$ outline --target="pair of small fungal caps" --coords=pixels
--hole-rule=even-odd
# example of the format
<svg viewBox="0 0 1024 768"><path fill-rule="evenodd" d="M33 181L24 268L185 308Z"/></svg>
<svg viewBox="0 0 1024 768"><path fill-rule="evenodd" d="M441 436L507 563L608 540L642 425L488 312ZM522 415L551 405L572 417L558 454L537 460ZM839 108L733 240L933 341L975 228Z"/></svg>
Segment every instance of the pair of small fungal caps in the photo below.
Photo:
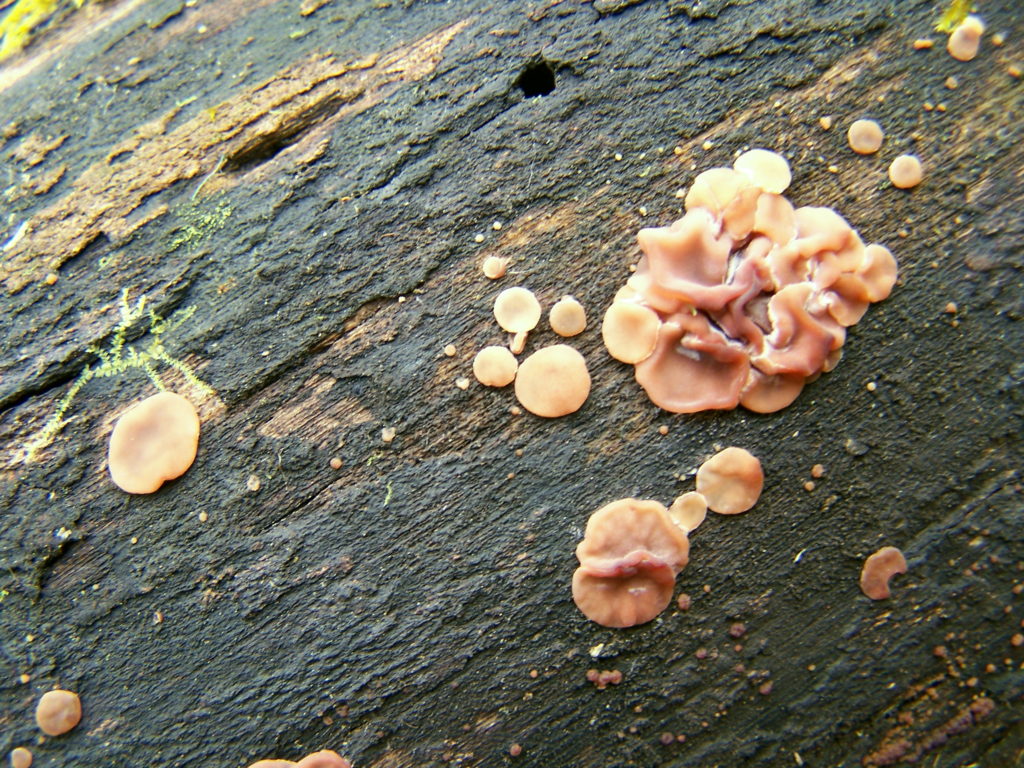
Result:
<svg viewBox="0 0 1024 768"><path fill-rule="evenodd" d="M868 119L857 119L849 126L847 134L848 143L855 153L866 155L876 153L881 147L884 140L884 131L876 121ZM910 154L898 155L890 164L887 174L893 186L902 189L910 189L920 184L923 179L923 168L918 156Z"/></svg>
<svg viewBox="0 0 1024 768"><path fill-rule="evenodd" d="M113 482L124 491L135 494L146 494L154 492L165 482L176 478L185 473L194 462L197 452L200 428L199 416L195 406L183 396L170 392L161 392L134 405L119 417L110 435L108 450L108 467Z"/></svg>
<svg viewBox="0 0 1024 768"><path fill-rule="evenodd" d="M521 405L535 415L551 418L567 415L579 409L589 396L591 381L585 360L577 350L566 344L549 345L531 354L520 365L515 356L524 350L527 336L539 323L542 313L540 304L533 292L521 287L514 287L502 291L495 300L494 315L500 327L513 335L511 348L495 345L482 348L474 358L473 371L478 381L486 386L503 387L515 381L515 394ZM571 295L561 298L552 308L549 317L552 328L561 336L570 337L581 333L586 327L585 310Z"/></svg>
<svg viewBox="0 0 1024 768"><path fill-rule="evenodd" d="M668 508L654 500L621 499L598 509L589 518L583 540L575 551L580 564L572 577L573 601L587 618L604 626L620 628L646 623L662 612L670 603L677 575L689 561L689 534L704 521L707 509L723 514L739 514L755 505L763 486L763 472L759 461L744 449L732 447L720 452L704 463L697 472L697 491L683 494Z"/></svg>
<svg viewBox="0 0 1024 768"><path fill-rule="evenodd" d="M780 154L755 148L737 157L732 168L713 168L698 174L685 197L686 215L668 226L640 229L636 238L643 254L634 272L615 296L603 319L602 336L610 356L635 366L635 378L655 404L670 412L685 413L742 406L760 413L779 411L795 401L806 383L837 367L849 329L863 317L871 303L887 298L896 281L896 259L883 245L867 244L837 212L828 207L795 207L781 194L792 180L788 162Z"/></svg>
<svg viewBox="0 0 1024 768"><path fill-rule="evenodd" d="M311 754L297 762L286 760L270 759L257 761L248 768L351 768L351 764L347 759L343 758L335 752L330 750L322 750Z"/></svg>

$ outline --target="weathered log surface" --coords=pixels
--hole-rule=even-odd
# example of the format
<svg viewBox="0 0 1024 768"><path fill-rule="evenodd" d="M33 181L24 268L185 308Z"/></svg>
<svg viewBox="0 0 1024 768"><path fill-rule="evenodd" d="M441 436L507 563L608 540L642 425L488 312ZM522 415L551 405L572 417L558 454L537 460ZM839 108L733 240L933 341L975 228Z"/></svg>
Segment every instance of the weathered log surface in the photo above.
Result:
<svg viewBox="0 0 1024 768"><path fill-rule="evenodd" d="M1024 23L1015 0L983 0L980 12L1008 41L963 65L945 55L932 2L775 0L355 2L121 0L69 14L0 72L5 198L0 385L2 470L0 748L35 743L33 701L56 683L81 693L86 717L74 733L34 746L37 766L240 766L332 747L362 766L883 765L913 758L928 765L1019 765L1024 744L1024 649L1010 644L1024 617L1024 525L1021 520L1022 342L1022 85L1006 69L1024 58ZM792 155L794 202L837 206L867 240L888 243L901 261L901 285L851 332L843 363L778 415L727 412L688 417L660 413L602 348L596 323L636 255L634 231L678 216L677 190L745 145L767 145ZM607 631L584 620L569 599L574 547L590 510L626 494L671 501L715 445L740 444L761 457L768 477L760 504L744 517L709 519L693 538L692 563L679 577L694 606L630 631ZM512 257L507 284L527 284L546 302L571 292L588 306L592 326L579 340L596 385L584 410L562 421L510 416L511 392L455 388L479 346L503 340L489 313L496 286L478 272L484 254ZM200 459L184 478L145 498L119 493L104 471L106 437L115 414L154 390L140 361L203 407ZM884 543L902 547L912 565L888 602L872 603L856 587L862 558ZM878 157L856 157L845 147L845 124L863 114L881 119L889 136ZM883 174L890 158L911 149L925 159L927 182L909 194L891 189ZM146 315L123 322L123 292L131 310L142 295L159 316L183 321L159 335ZM588 667L622 670L623 684L600 692L584 679ZM827 468L812 493L802 488L815 462ZM937 48L915 52L910 42L931 34ZM738 620L748 628L739 641L726 632ZM60 431L52 418L71 392ZM169 360L210 387L194 387ZM688 737L664 747L662 732Z"/></svg>

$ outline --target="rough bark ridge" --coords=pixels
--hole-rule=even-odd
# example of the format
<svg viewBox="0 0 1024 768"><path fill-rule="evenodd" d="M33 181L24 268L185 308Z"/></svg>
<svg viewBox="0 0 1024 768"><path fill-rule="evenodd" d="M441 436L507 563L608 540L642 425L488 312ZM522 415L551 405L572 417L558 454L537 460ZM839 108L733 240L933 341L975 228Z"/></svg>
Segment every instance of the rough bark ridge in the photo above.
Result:
<svg viewBox="0 0 1024 768"><path fill-rule="evenodd" d="M0 606L2 749L33 743L37 765L233 767L333 747L360 766L491 765L581 766L886 765L1012 765L1022 760L1022 649L1010 641L1021 630L1024 532L1020 517L1022 289L1021 83L1006 71L1024 58L1024 27L1014 0L979 2L990 28L1007 36L967 65L910 44L929 33L940 9L928 2L798 0L439 2L121 0L66 15L0 73L6 217L0 222L2 292ZM693 174L755 144L786 151L794 167L794 202L838 207L867 240L888 243L901 262L901 286L851 333L843 362L780 414L717 413L685 418L659 412L601 347L597 322L636 256L635 229L672 221ZM759 506L742 517L706 521L679 582L694 604L632 631L607 631L585 621L569 599L574 547L590 510L626 494L668 501L692 486L692 471L717 447L735 443L761 456L768 478ZM489 254L512 258L507 284L528 285L547 305L569 292L588 307L592 326L578 339L596 385L580 413L557 422L510 415L511 392L455 387L480 345L504 342L489 313L496 286L478 272ZM105 441L115 414L154 389L153 378L196 399L204 416L199 462L180 480L145 498L122 495L104 473ZM81 693L85 720L72 734L35 745L33 701L56 683ZM885 543L902 547L912 566L887 603L870 603L856 588L862 558ZM879 156L854 157L843 136L848 120L870 114L889 134ZM889 187L884 168L902 150L924 158L928 180L909 195ZM588 668L621 670L622 684L599 691L584 677ZM815 462L827 469L812 492L803 487Z"/></svg>

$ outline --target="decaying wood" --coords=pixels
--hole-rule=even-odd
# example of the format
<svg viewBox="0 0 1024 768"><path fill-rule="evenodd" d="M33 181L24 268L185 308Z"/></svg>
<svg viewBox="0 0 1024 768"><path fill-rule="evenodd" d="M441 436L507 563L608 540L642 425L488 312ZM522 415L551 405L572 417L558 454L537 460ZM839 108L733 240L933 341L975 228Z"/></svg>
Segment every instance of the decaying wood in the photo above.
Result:
<svg viewBox="0 0 1024 768"><path fill-rule="evenodd" d="M245 766L259 758L334 748L361 766L693 766L1016 765L1022 754L1024 532L1020 519L1022 398L1021 83L1007 70L1024 57L1024 25L1012 0L978 2L990 29L1007 37L967 65L952 61L931 29L940 10L928 2L674 1L414 2L121 0L65 16L0 72L5 208L0 230L2 272L0 613L2 750L32 744L37 765ZM901 285L851 332L843 362L778 415L660 413L600 344L599 318L636 257L635 230L673 221L692 176L749 145L785 150L794 168L793 201L837 207L868 241L888 243L901 262ZM590 510L627 494L671 502L706 456L731 443L759 455L768 475L762 500L745 516L710 519L693 535L691 563L678 579L693 604L637 629L611 632L586 622L570 601L573 550ZM490 315L498 287L526 284L548 305L567 292L587 306L591 326L575 342L589 362L595 388L579 414L552 422L510 413L511 392L455 387L481 345L507 342ZM199 461L184 477L149 497L126 497L107 479L105 443L117 412L155 389L149 375L197 400L204 416ZM85 718L72 734L37 744L31 712L39 693L59 683L82 694ZM856 586L862 559L885 543L901 547L910 565L888 601L870 602ZM861 115L880 119L888 136L879 156L857 157L845 147L844 126ZM926 183L906 194L884 179L889 159L908 150L924 159ZM509 275L493 284L478 269L486 255L510 258ZM524 82L538 73L554 78L549 94L526 98ZM620 670L623 682L597 690L587 669ZM556 339L545 329L530 336L529 351ZM912 40L932 35L934 50L914 51ZM826 472L805 490L814 463Z"/></svg>

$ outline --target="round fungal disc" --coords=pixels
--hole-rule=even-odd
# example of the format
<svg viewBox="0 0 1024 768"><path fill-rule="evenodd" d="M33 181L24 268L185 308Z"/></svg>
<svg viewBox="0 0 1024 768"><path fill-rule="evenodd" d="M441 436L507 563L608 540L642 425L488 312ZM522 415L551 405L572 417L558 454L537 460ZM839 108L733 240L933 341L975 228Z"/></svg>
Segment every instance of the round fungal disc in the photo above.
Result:
<svg viewBox="0 0 1024 768"><path fill-rule="evenodd" d="M902 189L909 189L919 185L923 178L923 170L920 160L914 155L905 154L895 158L889 166L888 175L891 182L895 187Z"/></svg>
<svg viewBox="0 0 1024 768"><path fill-rule="evenodd" d="M754 184L766 192L780 194L786 190L790 184L792 177L789 163L782 155L765 149L751 149L738 156L734 162L733 166L735 170L743 174Z"/></svg>
<svg viewBox="0 0 1024 768"><path fill-rule="evenodd" d="M853 122L848 129L847 137L851 149L859 154L873 154L879 150L884 140L884 133L881 127L876 121L867 119L860 119Z"/></svg>
<svg viewBox="0 0 1024 768"><path fill-rule="evenodd" d="M533 293L527 289L520 287L513 287L502 291L496 298L494 306L494 315L500 327L510 333L528 332L536 327L541 317L541 306Z"/></svg>
<svg viewBox="0 0 1024 768"><path fill-rule="evenodd" d="M501 346L488 346L480 350L474 358L473 367L474 375L481 384L492 387L503 387L509 384L515 379L518 366L516 358L508 348Z"/></svg>
<svg viewBox="0 0 1024 768"><path fill-rule="evenodd" d="M183 396L170 392L161 392L138 403L123 414L116 423L110 436L108 451L108 466L113 481L123 490L130 493L142 494L154 492L166 481L179 477L192 465L196 456L200 429L199 417L194 405Z"/></svg>
<svg viewBox="0 0 1024 768"><path fill-rule="evenodd" d="M77 726L81 719L82 711L80 700L77 694L66 690L56 689L44 693L37 705L35 715L38 727L47 735L54 736L65 734Z"/></svg>
<svg viewBox="0 0 1024 768"><path fill-rule="evenodd" d="M586 315L583 307L573 296L565 296L553 305L549 313L549 320L552 328L559 336L570 337L580 334L586 327Z"/></svg>
<svg viewBox="0 0 1024 768"><path fill-rule="evenodd" d="M519 367L515 382L515 393L520 404L533 414L548 418L560 417L577 411L587 399L590 391L591 381L585 360L576 349L560 344L543 348L529 356Z"/></svg>
<svg viewBox="0 0 1024 768"><path fill-rule="evenodd" d="M609 354L614 358L625 363L636 364L648 358L656 348L661 321L656 312L646 306L626 301L614 301L605 314L602 325L602 337Z"/></svg>
<svg viewBox="0 0 1024 768"><path fill-rule="evenodd" d="M716 454L701 465L696 476L697 491L705 497L709 509L721 514L738 514L750 509L759 498L763 485L763 471L759 460L743 448L729 447Z"/></svg>

